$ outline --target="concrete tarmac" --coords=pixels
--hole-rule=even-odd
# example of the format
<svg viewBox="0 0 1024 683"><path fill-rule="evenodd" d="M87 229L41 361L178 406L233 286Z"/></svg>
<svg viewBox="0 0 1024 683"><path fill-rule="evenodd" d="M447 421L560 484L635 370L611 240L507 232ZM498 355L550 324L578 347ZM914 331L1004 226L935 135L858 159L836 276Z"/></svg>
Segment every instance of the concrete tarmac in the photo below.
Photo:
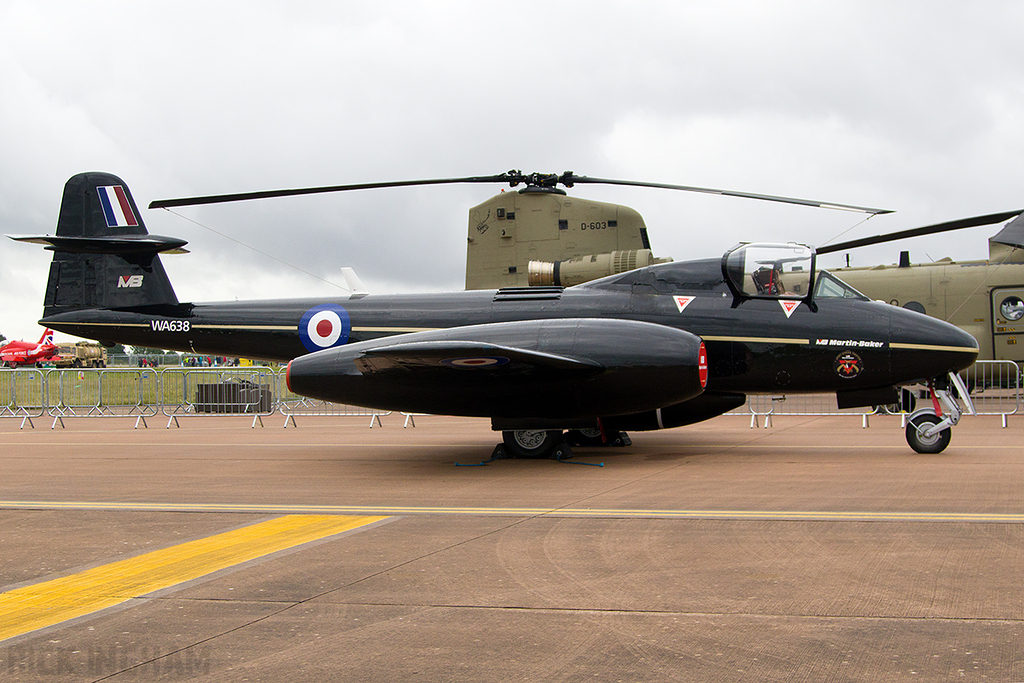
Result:
<svg viewBox="0 0 1024 683"><path fill-rule="evenodd" d="M906 445L898 418L873 416L868 430L858 417L776 417L772 429L750 429L749 418L725 417L681 429L635 434L630 448L577 449L573 461L502 460L476 467L499 440L486 420L417 416L415 429L393 415L373 430L362 416L302 418L284 430L278 417L252 430L250 417L184 417L176 429L151 418L148 429L133 429L134 418L71 418L54 430L43 420L22 431L16 419L0 420L0 681L863 681L1024 681L1024 461L1018 420L965 416L942 455L917 455Z"/></svg>

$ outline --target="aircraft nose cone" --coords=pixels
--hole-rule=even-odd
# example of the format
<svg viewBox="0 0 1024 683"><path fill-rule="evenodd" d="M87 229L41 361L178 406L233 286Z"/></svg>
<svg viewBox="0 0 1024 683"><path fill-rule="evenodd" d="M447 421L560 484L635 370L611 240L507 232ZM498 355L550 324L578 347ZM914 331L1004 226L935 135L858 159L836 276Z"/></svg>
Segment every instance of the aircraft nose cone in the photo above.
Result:
<svg viewBox="0 0 1024 683"><path fill-rule="evenodd" d="M973 336L951 324L926 315L904 309L894 308L892 312L890 344L893 371L905 382L942 376L950 372L957 372L970 366L977 358L979 350L978 344Z"/></svg>

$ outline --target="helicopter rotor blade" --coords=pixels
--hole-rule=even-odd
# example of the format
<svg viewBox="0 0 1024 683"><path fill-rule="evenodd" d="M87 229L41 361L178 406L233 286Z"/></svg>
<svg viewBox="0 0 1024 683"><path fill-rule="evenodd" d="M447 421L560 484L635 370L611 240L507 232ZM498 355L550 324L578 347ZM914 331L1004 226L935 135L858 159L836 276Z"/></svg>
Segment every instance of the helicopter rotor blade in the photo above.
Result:
<svg viewBox="0 0 1024 683"><path fill-rule="evenodd" d="M537 187L552 188L559 184L570 187L576 184L602 184L669 189L786 203L822 208L852 211L874 214L892 213L891 210L869 208L843 204L762 194L671 184L596 178L576 175L569 170L560 175L536 173L524 174L516 169L499 175L381 182L248 192L162 200L155 200L149 204L149 209L214 204L260 199L368 189L466 183L508 183L512 188L521 183Z"/></svg>
<svg viewBox="0 0 1024 683"><path fill-rule="evenodd" d="M972 217L927 226L839 243L820 247L815 250L817 254L825 254L909 238L974 227L999 223L1024 213L1024 209Z"/></svg>
<svg viewBox="0 0 1024 683"><path fill-rule="evenodd" d="M465 183L508 183L512 186L525 181L529 178L518 171L510 171L499 175L435 179L377 182L305 188L283 189L203 196L151 201L149 205L150 209L213 204L260 199L328 193L353 190Z"/></svg>
<svg viewBox="0 0 1024 683"><path fill-rule="evenodd" d="M574 184L603 184L668 189L735 197L777 202L822 208L867 213L874 215L893 213L893 210L864 207L837 203L737 191L671 184L597 178L575 175L567 171L559 180L569 188Z"/></svg>

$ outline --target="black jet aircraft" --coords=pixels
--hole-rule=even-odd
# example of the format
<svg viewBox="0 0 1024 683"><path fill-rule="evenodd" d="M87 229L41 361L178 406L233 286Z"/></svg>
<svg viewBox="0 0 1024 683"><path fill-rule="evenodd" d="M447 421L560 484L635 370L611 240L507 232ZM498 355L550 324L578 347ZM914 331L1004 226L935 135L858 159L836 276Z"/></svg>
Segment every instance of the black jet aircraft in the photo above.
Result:
<svg viewBox="0 0 1024 683"><path fill-rule="evenodd" d="M918 452L942 451L961 412L956 396L971 404L955 373L973 363L979 350L974 338L950 324L914 312L870 300L825 271L816 271L814 249L798 244L740 244L720 258L660 264L571 287L510 288L489 291L207 303L179 303L158 254L182 250L183 240L148 234L126 183L109 173L83 173L66 183L55 235L11 237L41 243L54 252L40 325L95 340L200 353L288 361L287 382L292 392L313 398L396 411L487 417L515 456L545 457L561 444L563 430L599 430L602 435L676 427L712 418L742 405L748 393L835 392L840 408L895 402L896 387L924 381L931 389L933 406L911 415L906 438Z"/></svg>

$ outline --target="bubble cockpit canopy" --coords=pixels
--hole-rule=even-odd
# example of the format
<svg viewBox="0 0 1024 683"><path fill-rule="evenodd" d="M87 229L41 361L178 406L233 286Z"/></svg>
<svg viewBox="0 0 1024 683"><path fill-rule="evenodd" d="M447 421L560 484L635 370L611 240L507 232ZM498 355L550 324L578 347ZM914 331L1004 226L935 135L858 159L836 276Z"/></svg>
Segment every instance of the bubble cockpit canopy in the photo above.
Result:
<svg viewBox="0 0 1024 683"><path fill-rule="evenodd" d="M815 251L810 247L794 243L748 243L739 245L728 251L723 257L723 272L735 293L744 297L782 299L806 299L812 292L815 270Z"/></svg>

